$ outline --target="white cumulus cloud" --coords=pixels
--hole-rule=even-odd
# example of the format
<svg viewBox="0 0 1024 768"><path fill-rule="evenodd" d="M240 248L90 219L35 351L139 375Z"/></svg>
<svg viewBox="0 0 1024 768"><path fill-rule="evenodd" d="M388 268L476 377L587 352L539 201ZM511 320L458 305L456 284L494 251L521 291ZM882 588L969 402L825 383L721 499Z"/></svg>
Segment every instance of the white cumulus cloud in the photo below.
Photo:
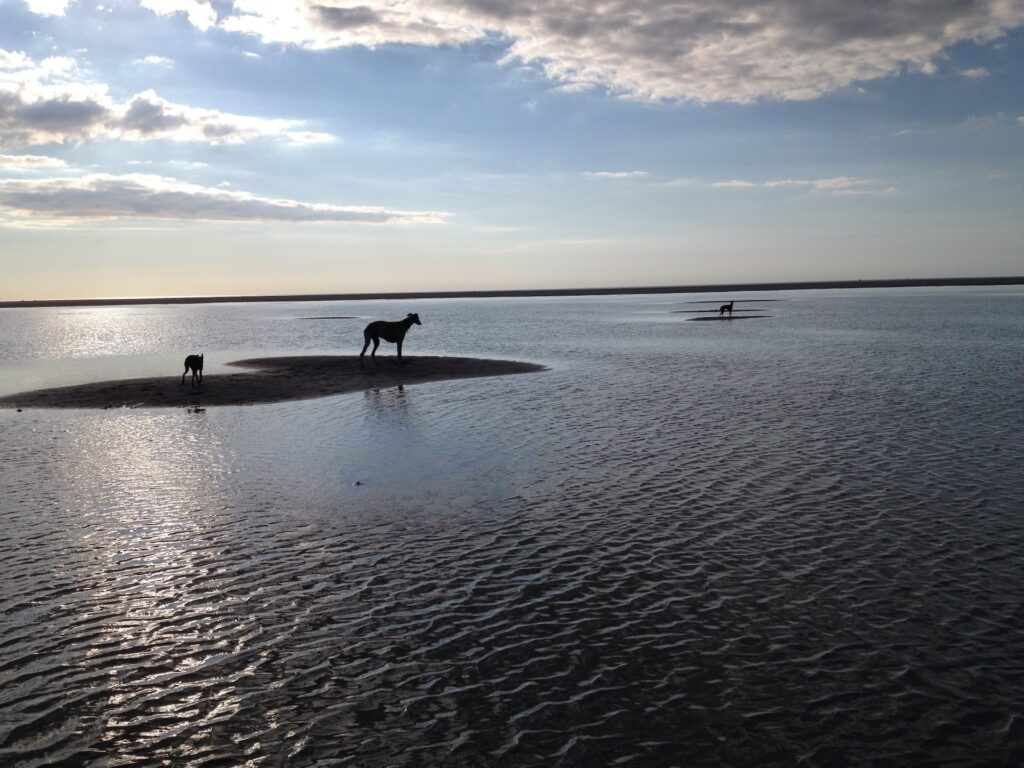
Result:
<svg viewBox="0 0 1024 768"><path fill-rule="evenodd" d="M142 65L147 65L165 68L169 69L174 67L174 61L170 59L156 55L149 55L134 62L135 66Z"/></svg>
<svg viewBox="0 0 1024 768"><path fill-rule="evenodd" d="M29 10L37 14L59 16L64 14L68 5L70 0L25 0Z"/></svg>
<svg viewBox="0 0 1024 768"><path fill-rule="evenodd" d="M202 0L140 0L140 6L148 9L160 15L169 15L177 13L183 13L193 25L200 29L205 30L217 23L217 14L210 2Z"/></svg>
<svg viewBox="0 0 1024 768"><path fill-rule="evenodd" d="M230 222L341 223L370 224L436 224L444 221L450 214L436 211L402 211L369 206L342 206L263 197L219 188L196 185L165 177L145 174L110 175L92 174L77 178L53 178L29 180L0 179L0 209L9 225L40 220L56 223L119 219L192 220Z"/></svg>

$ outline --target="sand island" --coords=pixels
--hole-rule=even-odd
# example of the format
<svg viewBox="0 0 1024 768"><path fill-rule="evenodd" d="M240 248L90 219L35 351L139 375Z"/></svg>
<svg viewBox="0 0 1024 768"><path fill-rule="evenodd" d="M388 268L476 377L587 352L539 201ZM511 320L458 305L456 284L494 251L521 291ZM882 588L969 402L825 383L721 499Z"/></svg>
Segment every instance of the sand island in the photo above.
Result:
<svg viewBox="0 0 1024 768"><path fill-rule="evenodd" d="M17 393L0 398L0 408L101 408L124 407L174 407L260 404L312 398L409 384L544 371L543 365L515 361L454 357L407 357L402 367L392 358L380 357L376 366L367 360L361 368L357 355L344 356L302 356L249 359L231 362L231 366L248 369L244 372L207 375L202 387L192 388L188 382L182 385L180 374L90 383Z"/></svg>

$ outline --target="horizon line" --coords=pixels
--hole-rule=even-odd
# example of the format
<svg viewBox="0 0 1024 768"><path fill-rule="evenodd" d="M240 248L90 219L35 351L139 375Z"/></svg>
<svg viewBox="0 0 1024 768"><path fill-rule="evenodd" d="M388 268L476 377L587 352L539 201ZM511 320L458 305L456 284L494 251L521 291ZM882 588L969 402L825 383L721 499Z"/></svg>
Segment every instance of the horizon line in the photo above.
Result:
<svg viewBox="0 0 1024 768"><path fill-rule="evenodd" d="M256 303L265 302L295 302L473 298L508 298L695 293L708 293L724 291L764 291L943 286L988 286L1024 284L1024 276L1003 276L997 277L892 278L886 279L831 280L653 286L525 289L503 289L313 294L189 296L55 299L0 301L0 309L82 306L121 306L155 304Z"/></svg>

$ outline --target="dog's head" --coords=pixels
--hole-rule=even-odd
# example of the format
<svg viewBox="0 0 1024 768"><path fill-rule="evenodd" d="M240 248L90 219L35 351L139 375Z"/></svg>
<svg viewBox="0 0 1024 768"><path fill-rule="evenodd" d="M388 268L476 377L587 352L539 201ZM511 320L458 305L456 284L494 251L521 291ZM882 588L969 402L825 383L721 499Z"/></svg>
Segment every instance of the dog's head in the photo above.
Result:
<svg viewBox="0 0 1024 768"><path fill-rule="evenodd" d="M407 315L407 319L411 319L413 323L418 325L422 325L422 324L417 313L410 313Z"/></svg>

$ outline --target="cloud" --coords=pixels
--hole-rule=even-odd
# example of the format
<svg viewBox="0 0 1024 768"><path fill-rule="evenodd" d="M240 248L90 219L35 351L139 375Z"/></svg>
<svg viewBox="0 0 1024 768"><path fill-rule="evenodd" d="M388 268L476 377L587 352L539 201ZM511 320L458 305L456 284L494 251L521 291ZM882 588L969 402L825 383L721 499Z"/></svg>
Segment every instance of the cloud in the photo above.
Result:
<svg viewBox="0 0 1024 768"><path fill-rule="evenodd" d="M283 134L288 138L289 143L297 146L314 144L331 143L337 140L336 137L330 134L321 132L299 131L287 131Z"/></svg>
<svg viewBox="0 0 1024 768"><path fill-rule="evenodd" d="M42 171L66 168L67 164L62 160L46 156L32 155L12 155L0 154L0 170L20 172L31 171Z"/></svg>
<svg viewBox="0 0 1024 768"><path fill-rule="evenodd" d="M990 76L990 72L984 67L980 67L976 68L972 68L959 71L961 75L970 79L981 79Z"/></svg>
<svg viewBox="0 0 1024 768"><path fill-rule="evenodd" d="M643 178L648 175L647 171L637 170L632 171L607 171L587 172L583 175L594 178L622 180L627 179Z"/></svg>
<svg viewBox="0 0 1024 768"><path fill-rule="evenodd" d="M160 15L171 15L177 13L184 13L190 23L203 31L217 23L217 14L210 2L202 0L140 0L139 5Z"/></svg>
<svg viewBox="0 0 1024 768"><path fill-rule="evenodd" d="M1024 4L1019 0L921 0L911 3L859 0L723 0L517 0L358 0L231 0L219 4L221 28L257 37L268 44L289 44L314 49L392 44L436 46L500 39L508 41L504 61L534 64L566 89L602 86L616 93L640 99L747 102L765 98L789 100L814 98L855 82L898 74L905 69L934 74L936 58L948 47L962 41L987 42L1024 23ZM197 26L208 27L216 16L209 3L198 0L143 0L143 4L161 13L184 10Z"/></svg>
<svg viewBox="0 0 1024 768"><path fill-rule="evenodd" d="M262 197L218 188L200 186L161 176L141 174L116 175L93 174L77 178L55 178L31 180L0 180L0 211L6 213L8 223L45 221L49 223L126 219L246 222L397 224L434 224L443 222L450 214L434 211L403 211L365 206L341 206Z"/></svg>
<svg viewBox="0 0 1024 768"><path fill-rule="evenodd" d="M174 67L174 61L165 57L154 55L150 55L132 62L137 66L142 65L147 65L161 67L170 69Z"/></svg>
<svg viewBox="0 0 1024 768"><path fill-rule="evenodd" d="M290 44L317 50L359 45L372 48L383 44L403 44L433 46L462 44L480 40L488 34L485 16L470 6L461 8L444 0L433 2L426 0L368 0L364 2L350 3L332 0L235 0L219 24L227 30L255 36L265 42L275 44Z"/></svg>
<svg viewBox="0 0 1024 768"><path fill-rule="evenodd" d="M148 89L121 103L110 96L106 85L85 81L73 60L55 57L36 63L21 53L0 50L0 147L20 147L103 138L136 141L159 139L225 144L241 143L263 138L280 138L297 145L333 140L331 135L300 130L302 122L297 120L271 119L240 115L172 103Z"/></svg>
<svg viewBox="0 0 1024 768"><path fill-rule="evenodd" d="M717 188L744 189L759 186L753 182L745 180L734 179L733 180L714 182L710 186Z"/></svg>
<svg viewBox="0 0 1024 768"><path fill-rule="evenodd" d="M71 0L26 0L26 4L31 12L41 15L47 15L60 16L64 14L68 5Z"/></svg>
<svg viewBox="0 0 1024 768"><path fill-rule="evenodd" d="M793 179L771 180L758 184L747 183L748 186L762 186L766 188L789 187L809 187L821 191L837 191L863 188L868 182L864 180L851 177L835 177L833 178L813 180Z"/></svg>
<svg viewBox="0 0 1024 768"><path fill-rule="evenodd" d="M815 190L829 192L846 192L863 190L871 183L867 180L849 177L837 177L832 178L813 180L809 182Z"/></svg>
<svg viewBox="0 0 1024 768"><path fill-rule="evenodd" d="M713 182L710 186L717 188L746 189L755 189L802 188L831 195L867 195L890 194L896 192L894 187L880 187L877 183L870 180L851 177L834 177L819 179L780 179L761 182L755 182L747 180L733 180L717 182Z"/></svg>

